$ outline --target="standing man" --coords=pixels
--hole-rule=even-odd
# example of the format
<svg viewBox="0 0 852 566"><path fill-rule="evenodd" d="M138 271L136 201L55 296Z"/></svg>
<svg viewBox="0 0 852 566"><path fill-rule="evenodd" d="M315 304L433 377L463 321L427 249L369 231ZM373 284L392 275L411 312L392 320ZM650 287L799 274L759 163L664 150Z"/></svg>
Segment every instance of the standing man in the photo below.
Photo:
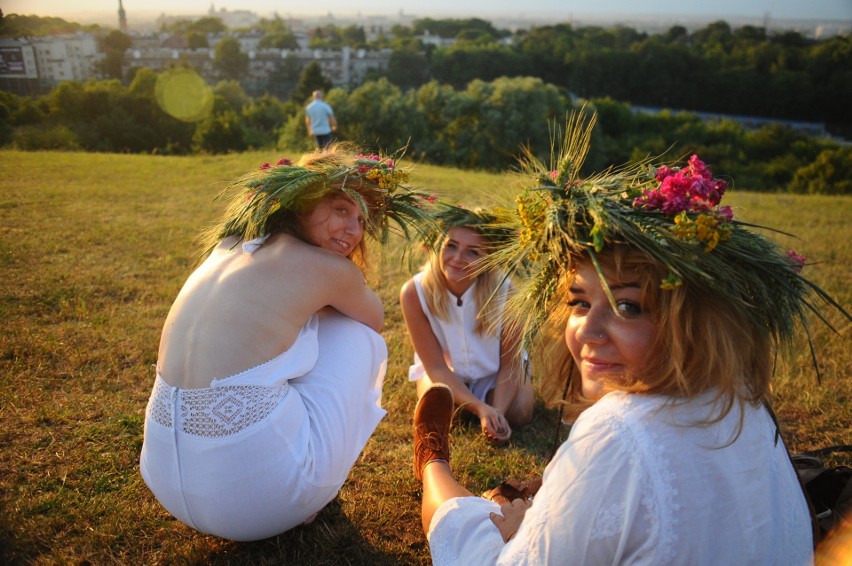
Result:
<svg viewBox="0 0 852 566"><path fill-rule="evenodd" d="M305 117L306 127L310 135L314 137L315 142L318 149L323 149L329 145L333 139L333 132L337 129L337 124L332 107L323 100L323 93L320 89L312 92L313 101L305 108Z"/></svg>

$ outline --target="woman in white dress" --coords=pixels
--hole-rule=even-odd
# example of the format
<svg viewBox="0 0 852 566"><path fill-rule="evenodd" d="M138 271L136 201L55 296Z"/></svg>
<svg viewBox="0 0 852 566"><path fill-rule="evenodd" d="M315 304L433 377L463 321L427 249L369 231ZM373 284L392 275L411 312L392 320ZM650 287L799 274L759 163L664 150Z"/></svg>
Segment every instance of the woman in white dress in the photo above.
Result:
<svg viewBox="0 0 852 566"><path fill-rule="evenodd" d="M485 227L496 220L489 212L468 210L460 207L448 207L436 215L441 232L432 239L428 261L421 271L403 285L399 297L408 333L415 351L414 362L409 371L409 380L416 382L418 397L436 382L451 387L457 405L478 417L483 434L494 442L503 442L511 437L512 428L527 424L532 419L534 399L533 387L524 370L522 361L516 352L518 344L517 336L501 323L510 282L503 271L495 269L478 270L481 261L505 234Z"/></svg>
<svg viewBox="0 0 852 566"><path fill-rule="evenodd" d="M535 188L518 196L518 239L490 256L499 265L512 265L525 259L533 263L533 276L510 300L510 319L535 332L545 364L543 390L565 406L574 422L569 435L544 472L542 487L531 500L495 501L475 496L456 482L450 468L448 436L453 408L452 391L438 385L422 395L415 413L414 465L423 479L422 520L434 564L798 564L812 562L813 526L806 500L767 404L775 349L790 338L805 311L820 302L850 318L840 306L801 275L801 255L786 253L732 218L731 209L719 205L725 186L694 156L683 169L626 166L582 181L576 176L587 150L584 144L567 143L557 167L549 168L532 159L526 164ZM569 124L568 136L587 140L592 126L578 133L579 121Z"/></svg>
<svg viewBox="0 0 852 566"><path fill-rule="evenodd" d="M179 520L202 532L234 540L254 540L276 535L307 521L335 497L366 442L385 413L380 402L388 350L380 334L385 316L380 298L367 286L363 273L365 232L382 239L391 214L405 223L425 216L421 195L401 185L408 177L388 158L357 156L347 149L335 145L327 151L306 155L296 166L283 159L275 166L268 165L236 182L228 212L207 237L208 256L188 278L167 316L160 343L156 379L146 412L145 435L140 464L141 475L162 505Z"/></svg>

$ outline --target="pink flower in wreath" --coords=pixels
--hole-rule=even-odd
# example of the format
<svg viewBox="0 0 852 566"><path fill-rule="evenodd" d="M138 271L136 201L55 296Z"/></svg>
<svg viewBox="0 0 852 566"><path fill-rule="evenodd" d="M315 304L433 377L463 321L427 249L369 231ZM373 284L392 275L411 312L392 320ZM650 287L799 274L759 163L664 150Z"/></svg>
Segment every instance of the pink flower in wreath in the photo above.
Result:
<svg viewBox="0 0 852 566"><path fill-rule="evenodd" d="M714 179L708 168L697 156L693 155L689 158L688 166L678 170L663 166L658 169L654 177L661 183L655 190L646 190L634 202L634 206L650 210L659 210L670 216L686 211L698 213L706 212L718 206L727 188L727 183L721 179ZM729 222L734 216L729 206L719 210L720 216Z"/></svg>
<svg viewBox="0 0 852 566"><path fill-rule="evenodd" d="M793 269L797 272L801 272L806 262L806 257L802 255L791 249L787 251L787 256L793 264Z"/></svg>

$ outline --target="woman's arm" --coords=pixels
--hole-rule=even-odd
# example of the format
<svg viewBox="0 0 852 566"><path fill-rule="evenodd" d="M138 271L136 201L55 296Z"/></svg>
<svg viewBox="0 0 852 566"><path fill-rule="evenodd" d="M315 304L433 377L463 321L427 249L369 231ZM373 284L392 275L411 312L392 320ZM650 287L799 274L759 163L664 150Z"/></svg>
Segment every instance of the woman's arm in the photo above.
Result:
<svg viewBox="0 0 852 566"><path fill-rule="evenodd" d="M372 289L368 287L362 273L350 260L336 256L327 256L322 263L322 276L317 278L316 285L323 287L323 299L325 303L347 316L368 326L377 332L381 332L384 322L384 310L381 300Z"/></svg>
<svg viewBox="0 0 852 566"><path fill-rule="evenodd" d="M500 356L500 364L492 400L493 406L504 415L508 413L512 404L516 397L523 382L523 370L518 350L520 339L520 333L507 328L507 324L503 324L501 333Z"/></svg>
<svg viewBox="0 0 852 566"><path fill-rule="evenodd" d="M499 440L506 440L510 432L509 426L502 414L492 407L476 398L457 375L448 367L440 344L423 309L413 280L409 280L402 288L400 295L400 303L408 333L414 348L421 361L428 376L433 382L447 384L452 390L456 404L464 407L479 417L485 433Z"/></svg>

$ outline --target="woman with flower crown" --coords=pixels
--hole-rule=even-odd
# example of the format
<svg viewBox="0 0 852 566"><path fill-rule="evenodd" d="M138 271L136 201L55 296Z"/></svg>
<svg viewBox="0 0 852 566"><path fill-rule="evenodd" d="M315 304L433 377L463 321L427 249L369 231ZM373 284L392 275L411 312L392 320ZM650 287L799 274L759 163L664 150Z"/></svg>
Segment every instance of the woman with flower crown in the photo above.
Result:
<svg viewBox="0 0 852 566"><path fill-rule="evenodd" d="M305 156L295 166L286 159L244 177L233 186L231 203L221 222L206 235L208 255L183 286L166 319L160 343L155 384L147 408L140 472L160 503L179 520L200 531L234 540L254 540L273 536L309 520L337 495L351 468L385 411L379 405L388 350L380 334L384 316L382 302L364 281L364 232L383 241L392 218L407 235L409 223L427 218L421 195L403 186L407 175L388 158L358 155L339 145Z"/></svg>
<svg viewBox="0 0 852 566"><path fill-rule="evenodd" d="M769 386L775 351L790 340L798 323L821 303L848 320L846 311L801 274L800 256L780 252L772 243L733 218L731 210L719 204L725 187L696 156L684 168L652 168L646 162L610 170L587 179L578 178L594 122L572 119L554 172L529 155L525 166L535 185L520 195L515 220L519 237L491 254L487 262L507 270L523 265L532 274L509 302L508 317L543 360L543 394L566 407L573 422L570 433L545 470L540 490L529 500L475 497L455 480L450 465L449 432L453 409L453 391L437 384L422 395L414 415L414 472L423 482L422 521L435 565L460 564L806 564L812 562L813 528L808 505L769 407Z"/></svg>
<svg viewBox="0 0 852 566"><path fill-rule="evenodd" d="M429 259L421 271L402 286L400 302L409 336L415 350L414 363L409 370L409 379L416 382L418 397L434 383L444 383L452 389L456 404L476 416L486 437L495 442L505 442L511 437L512 428L527 424L532 419L534 396L532 385L525 375L516 351L518 338L503 328L501 319L510 282L503 271L496 269L477 270L479 263L500 240L506 237L505 231L487 227L494 224L495 217L486 211L476 211L454 206L448 206L436 214L438 232L428 238Z"/></svg>

